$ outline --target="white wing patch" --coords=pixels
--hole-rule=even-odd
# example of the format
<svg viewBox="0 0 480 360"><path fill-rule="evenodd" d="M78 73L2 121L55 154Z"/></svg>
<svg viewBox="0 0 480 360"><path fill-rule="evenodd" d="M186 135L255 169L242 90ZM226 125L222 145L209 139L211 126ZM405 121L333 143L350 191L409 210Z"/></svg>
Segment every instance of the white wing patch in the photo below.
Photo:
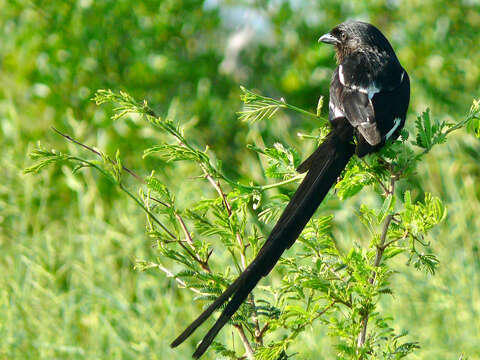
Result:
<svg viewBox="0 0 480 360"><path fill-rule="evenodd" d="M377 84L373 83L367 88L360 87L352 84L353 85L346 85L345 83L345 79L342 65L339 65L339 69L338 74L340 83L344 86L346 86L354 90L356 90L365 94L367 94L369 99L371 100L375 94L379 92L381 90L375 85ZM403 75L402 73L402 77L403 79Z"/></svg>
<svg viewBox="0 0 480 360"><path fill-rule="evenodd" d="M398 127L399 126L401 121L400 118L396 118L395 120L394 118L394 124L390 131L386 134L386 140L388 140L392 135Z"/></svg>
<svg viewBox="0 0 480 360"><path fill-rule="evenodd" d="M332 115L333 113L333 118L344 117L345 115L343 111L335 106L330 100L329 105L329 110Z"/></svg>
<svg viewBox="0 0 480 360"><path fill-rule="evenodd" d="M340 83L344 86L346 86L345 83L343 71L343 66L341 65L339 65L339 79Z"/></svg>

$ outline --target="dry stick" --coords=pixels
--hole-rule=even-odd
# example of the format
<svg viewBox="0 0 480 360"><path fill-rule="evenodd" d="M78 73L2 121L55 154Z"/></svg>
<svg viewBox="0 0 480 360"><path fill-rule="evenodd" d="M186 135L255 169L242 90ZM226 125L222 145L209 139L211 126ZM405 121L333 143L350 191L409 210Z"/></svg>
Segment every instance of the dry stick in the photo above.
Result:
<svg viewBox="0 0 480 360"><path fill-rule="evenodd" d="M205 174L205 178L210 182L222 199L223 202L226 208L229 218L232 214L232 211L230 206L223 191L222 190L219 183L215 181L205 168L206 167L202 166L202 170L203 170Z"/></svg>
<svg viewBox="0 0 480 360"><path fill-rule="evenodd" d="M270 324L268 321L261 330L258 336L261 340L263 337L263 336L268 329L269 329L270 325Z"/></svg>
<svg viewBox="0 0 480 360"><path fill-rule="evenodd" d="M175 216L179 222L184 232L187 243L189 244L191 248L195 250L192 238L181 216L174 212ZM208 255L206 260L205 261L200 258L195 252L194 256L195 258L199 263L203 270L207 271L208 273L212 273L208 263L208 260L213 250L213 248Z"/></svg>
<svg viewBox="0 0 480 360"><path fill-rule="evenodd" d="M337 300L334 300L326 307L313 318L314 321L323 315L337 303Z"/></svg>

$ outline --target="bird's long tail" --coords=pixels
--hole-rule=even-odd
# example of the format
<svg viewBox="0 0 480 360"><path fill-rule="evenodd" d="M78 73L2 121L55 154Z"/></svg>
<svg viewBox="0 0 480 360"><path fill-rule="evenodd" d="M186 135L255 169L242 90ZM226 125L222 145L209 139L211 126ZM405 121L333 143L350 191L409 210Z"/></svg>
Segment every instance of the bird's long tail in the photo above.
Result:
<svg viewBox="0 0 480 360"><path fill-rule="evenodd" d="M332 130L325 140L313 154L299 166L298 171L303 172L309 171L288 204L267 240L253 261L225 291L180 335L172 342L171 347L176 347L186 339L218 308L231 298L216 322L203 339L193 355L194 359L202 356L220 330L237 310L260 280L269 273L285 250L294 243L332 186L333 186L355 151L355 147L352 141L352 129L350 125Z"/></svg>

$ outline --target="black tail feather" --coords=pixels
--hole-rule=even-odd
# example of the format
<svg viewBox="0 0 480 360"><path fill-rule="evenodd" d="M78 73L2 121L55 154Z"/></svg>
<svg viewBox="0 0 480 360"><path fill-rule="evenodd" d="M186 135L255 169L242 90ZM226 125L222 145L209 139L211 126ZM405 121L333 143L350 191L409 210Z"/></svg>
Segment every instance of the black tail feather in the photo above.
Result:
<svg viewBox="0 0 480 360"><path fill-rule="evenodd" d="M246 281L242 286L233 296L214 325L205 336L200 344L197 348L193 355L196 359L202 356L210 345L218 333L229 320L238 309L262 277L258 272L249 277Z"/></svg>
<svg viewBox="0 0 480 360"><path fill-rule="evenodd" d="M239 286L242 280L242 275L246 273L244 272L208 307L198 318L194 321L169 345L173 348L179 345L183 342L204 322L212 313L220 307L235 293Z"/></svg>
<svg viewBox="0 0 480 360"><path fill-rule="evenodd" d="M335 127L318 149L298 168L303 172L308 171L304 179L286 207L267 240L253 261L229 288L212 303L171 345L173 347L177 346L187 338L217 309L231 297L231 299L214 325L204 338L193 355L196 359L202 356L218 333L240 306L263 276L267 275L275 265L285 250L294 243L330 189L335 183L355 151L355 145L351 142L353 134L351 126Z"/></svg>

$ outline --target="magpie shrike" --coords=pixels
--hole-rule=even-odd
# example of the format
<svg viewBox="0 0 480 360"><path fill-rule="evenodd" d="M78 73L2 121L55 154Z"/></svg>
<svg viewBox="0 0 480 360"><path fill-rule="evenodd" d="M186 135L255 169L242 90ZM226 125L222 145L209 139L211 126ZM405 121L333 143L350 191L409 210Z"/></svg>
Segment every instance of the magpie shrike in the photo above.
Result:
<svg viewBox="0 0 480 360"><path fill-rule="evenodd" d="M350 21L338 25L328 33L320 37L320 42L334 45L338 64L331 81L329 107L329 119L332 130L318 149L297 168L299 172L308 172L283 212L267 240L253 261L239 276L185 331L172 342L171 346L176 347L184 341L217 309L230 299L217 321L205 336L193 355L194 359L202 356L220 330L237 310L260 280L270 272L286 249L294 243L351 158L355 154L360 157L379 150L390 139L396 139L404 125L410 96L410 86L408 74L402 67L391 45L379 29L368 23L357 21Z"/></svg>

